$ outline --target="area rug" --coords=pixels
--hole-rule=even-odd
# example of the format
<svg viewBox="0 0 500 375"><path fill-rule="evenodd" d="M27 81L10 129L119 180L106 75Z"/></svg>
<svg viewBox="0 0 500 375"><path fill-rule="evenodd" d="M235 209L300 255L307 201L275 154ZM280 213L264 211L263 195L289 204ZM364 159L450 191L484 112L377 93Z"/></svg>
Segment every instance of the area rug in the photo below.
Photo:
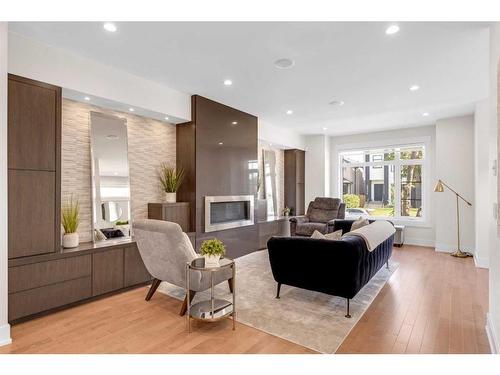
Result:
<svg viewBox="0 0 500 375"><path fill-rule="evenodd" d="M320 293L283 285L281 289L280 299L275 299L276 285L271 272L267 250L252 253L236 259L236 288L237 321L263 331L322 353L334 353L367 309L376 296L399 265L395 262L390 262L390 269L383 267L359 293L350 301L350 319L344 317L345 313L345 299ZM183 289L163 282L158 290L180 300L184 298L185 293ZM215 288L216 296L230 298L227 283L222 283ZM208 298L207 292L196 294L194 302Z"/></svg>

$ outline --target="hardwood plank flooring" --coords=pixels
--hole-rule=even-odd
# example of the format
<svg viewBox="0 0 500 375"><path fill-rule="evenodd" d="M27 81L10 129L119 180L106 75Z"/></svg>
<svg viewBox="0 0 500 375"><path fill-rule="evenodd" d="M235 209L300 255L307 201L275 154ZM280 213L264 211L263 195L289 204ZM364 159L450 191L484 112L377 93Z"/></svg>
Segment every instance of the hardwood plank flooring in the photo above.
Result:
<svg viewBox="0 0 500 375"><path fill-rule="evenodd" d="M472 259L457 259L443 253L436 253L434 249L407 245L400 249L395 248L392 260L401 264L364 315L342 344L337 353L489 353L489 346L484 327L488 303L488 271L476 268ZM238 322L236 331L232 331L230 320L212 324L193 323L193 332L187 335L186 319L177 315L181 302L157 292L150 302L143 301L148 289L140 288L134 290L62 311L13 326L12 330L13 344L0 348L0 353L241 353L314 353L311 350L242 324Z"/></svg>

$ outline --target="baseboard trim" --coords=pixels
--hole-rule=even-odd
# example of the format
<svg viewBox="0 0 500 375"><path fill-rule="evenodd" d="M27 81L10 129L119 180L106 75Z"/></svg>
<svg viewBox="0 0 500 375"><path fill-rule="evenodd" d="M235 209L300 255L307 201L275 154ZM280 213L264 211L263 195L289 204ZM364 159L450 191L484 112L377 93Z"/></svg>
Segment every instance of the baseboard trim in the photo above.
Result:
<svg viewBox="0 0 500 375"><path fill-rule="evenodd" d="M436 252L440 252L451 253L455 251L456 249L456 245L452 245L443 243L435 243L435 248ZM469 252L473 254L475 254L475 249L470 248L466 246L461 249L464 252Z"/></svg>
<svg viewBox="0 0 500 375"><path fill-rule="evenodd" d="M490 313L487 313L486 322L486 327L485 327L490 347L492 354L500 354L500 343L497 338L496 335L495 327Z"/></svg>
<svg viewBox="0 0 500 375"><path fill-rule="evenodd" d="M489 260L488 258L480 257L476 254L478 253L476 251L474 254L474 262L476 267L478 268L482 268L489 269Z"/></svg>
<svg viewBox="0 0 500 375"><path fill-rule="evenodd" d="M430 240L427 240L415 237L405 237L405 239L404 244L411 245L429 247L434 247L434 241Z"/></svg>
<svg viewBox="0 0 500 375"><path fill-rule="evenodd" d="M5 325L0 326L0 346L12 344L12 340L10 334L10 326L9 324L5 324Z"/></svg>

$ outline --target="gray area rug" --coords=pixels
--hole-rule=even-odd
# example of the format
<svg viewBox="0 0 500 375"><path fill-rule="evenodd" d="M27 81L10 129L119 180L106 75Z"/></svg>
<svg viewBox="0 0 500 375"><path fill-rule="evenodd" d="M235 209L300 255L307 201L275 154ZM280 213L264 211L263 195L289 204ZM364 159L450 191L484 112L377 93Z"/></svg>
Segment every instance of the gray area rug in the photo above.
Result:
<svg viewBox="0 0 500 375"><path fill-rule="evenodd" d="M275 299L276 283L272 276L267 250L262 250L236 259L236 287L237 321L303 346L307 347L322 353L334 353L367 309L376 296L400 264L390 261L390 271L383 267L361 291L350 301L350 312L352 319L345 318L345 299L320 293L283 285L281 289L280 299ZM158 290L172 297L182 300L185 294L185 290L163 282ZM230 299L227 283L222 283L215 288L215 295ZM194 301L206 299L209 295L206 291L195 296Z"/></svg>

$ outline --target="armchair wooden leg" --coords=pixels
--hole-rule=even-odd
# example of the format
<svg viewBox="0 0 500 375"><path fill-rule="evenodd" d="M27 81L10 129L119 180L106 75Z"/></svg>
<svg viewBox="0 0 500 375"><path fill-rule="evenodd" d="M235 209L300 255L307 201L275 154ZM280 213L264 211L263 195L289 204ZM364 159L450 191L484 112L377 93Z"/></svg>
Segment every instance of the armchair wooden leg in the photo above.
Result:
<svg viewBox="0 0 500 375"><path fill-rule="evenodd" d="M281 283L278 283L277 286L277 292L276 299L280 299L280 295Z"/></svg>
<svg viewBox="0 0 500 375"><path fill-rule="evenodd" d="M180 316L184 316L187 310L187 294L182 304L180 312ZM191 303L196 293L196 292L191 290L189 294L190 294L190 299L189 303Z"/></svg>
<svg viewBox="0 0 500 375"><path fill-rule="evenodd" d="M345 317L347 318L351 318L350 311L350 300L348 299L346 299L346 313Z"/></svg>
<svg viewBox="0 0 500 375"><path fill-rule="evenodd" d="M155 292L159 286L161 282L161 280L154 278L156 279L153 279L152 283L145 299L147 301L149 301L152 297Z"/></svg>
<svg viewBox="0 0 500 375"><path fill-rule="evenodd" d="M234 282L232 278L230 279L228 279L228 284L230 292L230 293L234 293Z"/></svg>

